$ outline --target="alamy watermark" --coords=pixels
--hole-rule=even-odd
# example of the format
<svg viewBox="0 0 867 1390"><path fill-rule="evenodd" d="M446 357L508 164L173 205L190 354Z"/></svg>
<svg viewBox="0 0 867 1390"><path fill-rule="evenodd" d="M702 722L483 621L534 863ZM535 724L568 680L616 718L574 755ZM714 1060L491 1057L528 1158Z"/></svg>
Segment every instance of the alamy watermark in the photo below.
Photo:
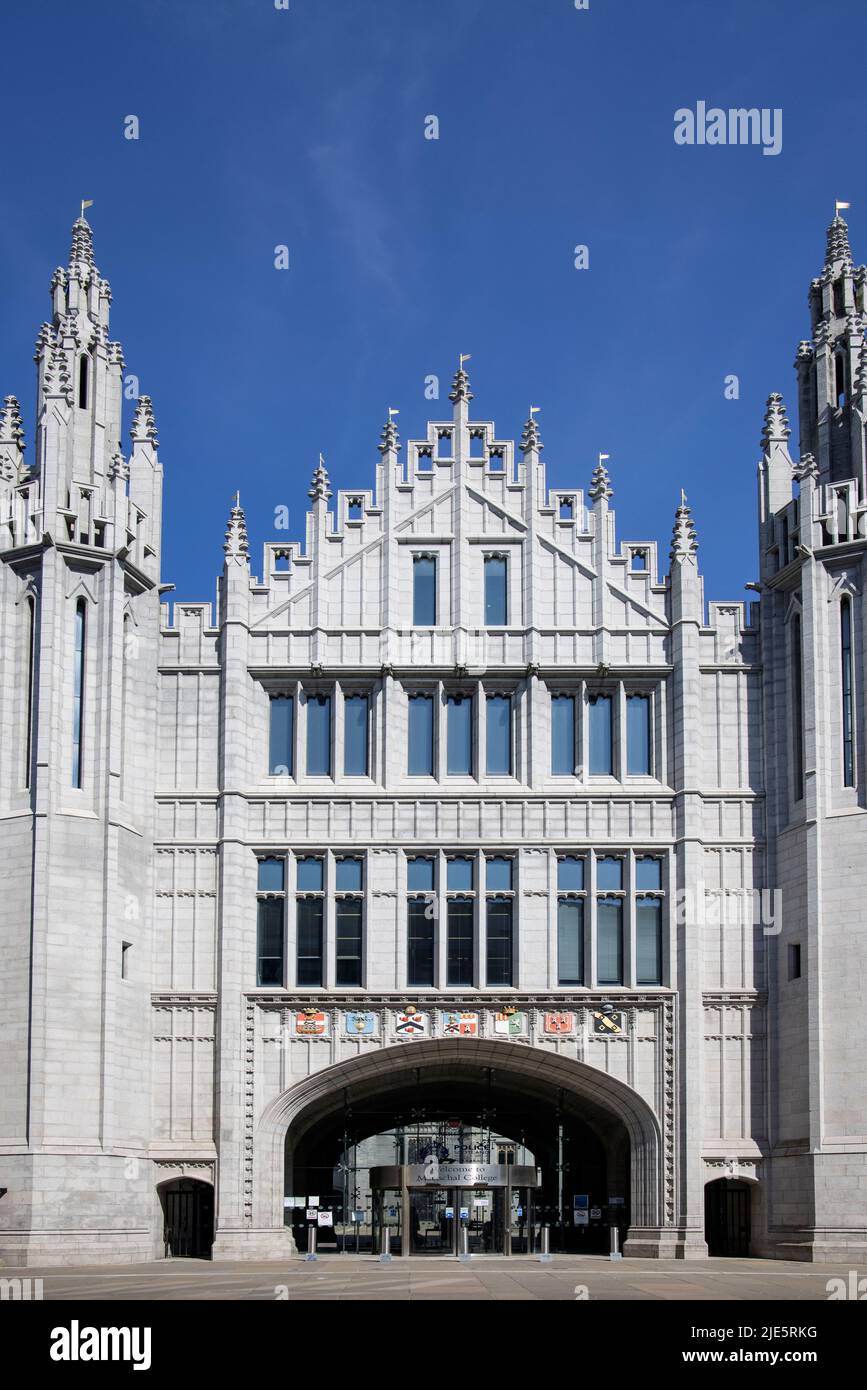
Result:
<svg viewBox="0 0 867 1390"><path fill-rule="evenodd" d="M674 895L676 922L678 926L698 927L707 926L724 926L761 927L764 935L778 935L782 929L782 890L777 888L708 888L700 879L695 886L677 890Z"/></svg>
<svg viewBox="0 0 867 1390"><path fill-rule="evenodd" d="M781 108L728 108L709 107L704 100L698 100L695 109L680 108L674 112L674 142L679 145L761 145L763 156L777 156L782 150L782 121L783 113Z"/></svg>

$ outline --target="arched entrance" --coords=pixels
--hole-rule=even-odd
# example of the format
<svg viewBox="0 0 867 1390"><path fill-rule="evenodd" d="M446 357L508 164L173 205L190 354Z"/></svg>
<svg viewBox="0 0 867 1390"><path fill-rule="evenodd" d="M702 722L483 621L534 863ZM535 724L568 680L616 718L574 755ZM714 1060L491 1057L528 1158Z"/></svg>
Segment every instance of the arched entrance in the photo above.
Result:
<svg viewBox="0 0 867 1390"><path fill-rule="evenodd" d="M750 1255L751 1227L751 1186L745 1181L727 1178L721 1178L707 1184L705 1188L705 1235L709 1256L736 1257Z"/></svg>
<svg viewBox="0 0 867 1390"><path fill-rule="evenodd" d="M498 1158L510 1145L539 1168L541 1182L537 1205L540 1221L551 1228L554 1248L588 1250L609 1240L609 1225L646 1232L660 1228L662 1189L662 1144L658 1122L646 1102L630 1087L593 1067L546 1051L498 1041L451 1039L417 1041L376 1050L320 1071L276 1099L262 1115L254 1148L255 1222L262 1227L283 1224L284 1195L293 1202L296 1245L303 1239L302 1204L313 1196L329 1207L342 1226L356 1207L355 1176L349 1185L340 1172L350 1166L352 1149L373 1135L409 1140L450 1122L499 1146ZM384 1162L409 1162L414 1155L392 1151Z"/></svg>
<svg viewBox="0 0 867 1390"><path fill-rule="evenodd" d="M210 1258L214 1235L214 1194L211 1184L196 1179L181 1177L162 1184L159 1191L164 1221L164 1252L166 1257Z"/></svg>

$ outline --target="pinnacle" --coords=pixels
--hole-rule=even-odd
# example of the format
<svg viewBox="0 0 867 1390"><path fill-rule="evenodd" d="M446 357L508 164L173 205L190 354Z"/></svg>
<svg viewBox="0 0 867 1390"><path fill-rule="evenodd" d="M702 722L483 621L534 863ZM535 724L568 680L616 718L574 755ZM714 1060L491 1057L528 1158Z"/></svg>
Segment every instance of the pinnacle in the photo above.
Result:
<svg viewBox="0 0 867 1390"><path fill-rule="evenodd" d="M51 348L43 379L43 388L46 397L60 397L71 403L72 389L66 354L58 339L53 336L45 338L41 333L39 342L46 349Z"/></svg>
<svg viewBox="0 0 867 1390"><path fill-rule="evenodd" d="M534 409L531 409L525 424L520 444L521 449L524 453L534 450L538 452L544 448L539 431Z"/></svg>
<svg viewBox="0 0 867 1390"><path fill-rule="evenodd" d="M327 501L332 495L329 478L321 452L318 465L314 472L310 488L308 494L314 502L321 500Z"/></svg>
<svg viewBox="0 0 867 1390"><path fill-rule="evenodd" d="M392 413L390 411L381 433L381 441L378 447L380 453L393 452L397 452L400 446L400 441L397 429Z"/></svg>
<svg viewBox="0 0 867 1390"><path fill-rule="evenodd" d="M249 548L245 514L240 505L239 493L236 493L233 505L231 509L225 535L224 552L227 557L239 557L246 558L249 552Z"/></svg>
<svg viewBox="0 0 867 1390"><path fill-rule="evenodd" d="M771 443L778 443L787 441L791 433L783 399L781 393L772 393L768 398L765 412L763 429L760 442L763 450L767 451Z"/></svg>
<svg viewBox="0 0 867 1390"><path fill-rule="evenodd" d="M460 401L470 402L473 398L468 376L461 361L458 370L455 374L452 386L449 394L449 398L455 405Z"/></svg>
<svg viewBox="0 0 867 1390"><path fill-rule="evenodd" d="M609 499L614 495L607 469L601 458L592 474L589 496L594 502L602 498Z"/></svg>
<svg viewBox="0 0 867 1390"><path fill-rule="evenodd" d="M854 393L857 398L867 393L867 341L861 343L861 345L855 381Z"/></svg>
<svg viewBox="0 0 867 1390"><path fill-rule="evenodd" d="M826 269L834 266L837 262L842 261L851 266L852 259L847 222L837 213L827 231L827 243L825 263Z"/></svg>
<svg viewBox="0 0 867 1390"><path fill-rule="evenodd" d="M72 228L72 240L70 254L70 266L78 262L83 262L90 267L94 267L93 242L93 236L91 227L82 213L75 221Z"/></svg>
<svg viewBox="0 0 867 1390"><path fill-rule="evenodd" d="M8 443L23 451L24 447L24 437L23 426L19 403L15 396L9 395L4 399L3 406L0 410L0 443Z"/></svg>
<svg viewBox="0 0 867 1390"><path fill-rule="evenodd" d="M670 554L670 559L673 563L688 560L694 560L698 550L695 525L684 493L681 492L681 502L676 511Z"/></svg>
<svg viewBox="0 0 867 1390"><path fill-rule="evenodd" d="M158 443L155 420L151 398L147 395L141 395L138 399L135 413L130 432L133 443L146 442L156 447Z"/></svg>

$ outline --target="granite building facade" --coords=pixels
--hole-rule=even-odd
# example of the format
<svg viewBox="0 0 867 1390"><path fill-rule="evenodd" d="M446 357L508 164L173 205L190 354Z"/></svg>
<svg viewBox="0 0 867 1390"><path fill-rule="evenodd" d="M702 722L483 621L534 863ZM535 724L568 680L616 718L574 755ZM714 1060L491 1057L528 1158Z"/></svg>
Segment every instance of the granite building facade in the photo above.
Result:
<svg viewBox="0 0 867 1390"><path fill-rule="evenodd" d="M565 1248L621 1228L625 1254L703 1258L711 1250L817 1260L865 1254L867 1211L865 1085L858 1055L867 954L867 745L864 732L867 360L863 326L866 268L854 266L842 218L830 225L824 268L809 288L811 336L796 352L800 446L794 453L782 397L768 398L758 469L759 580L750 602L705 602L694 522L682 496L667 554L651 539L619 540L604 456L583 489L548 487L535 411L517 444L474 415L469 377L460 363L443 418L402 447L390 412L369 486L333 494L322 459L313 472L305 539L266 544L260 577L253 573L240 499L230 509L216 606L168 599L160 565L162 478L152 401L137 399L128 454L122 453L123 352L109 334L110 288L95 266L90 226L80 217L37 342L38 404L31 457L15 397L0 412L2 983L0 1117L0 1259L8 1265L149 1260L171 1251L241 1259L290 1255L303 1235L287 1213L312 1202L378 1239L384 1207L367 1208L351 1153L395 1151L396 1167L454 1160L447 1133L462 1133L473 1158L537 1174L537 1217ZM528 1196L502 1208L495 1249L511 1250ZM418 1227L407 1178L394 1202L406 1252ZM460 1181L484 1193L482 1170Z"/></svg>

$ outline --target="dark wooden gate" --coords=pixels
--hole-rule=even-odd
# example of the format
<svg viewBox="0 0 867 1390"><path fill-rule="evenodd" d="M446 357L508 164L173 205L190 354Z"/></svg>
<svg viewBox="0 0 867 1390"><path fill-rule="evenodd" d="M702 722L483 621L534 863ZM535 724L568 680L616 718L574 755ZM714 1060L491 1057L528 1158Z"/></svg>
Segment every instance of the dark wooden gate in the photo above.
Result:
<svg viewBox="0 0 867 1390"><path fill-rule="evenodd" d="M168 1184L163 1190L163 1198L165 1217L165 1249L167 1255L192 1258L209 1258L213 1241L213 1190L210 1185L193 1179L178 1179Z"/></svg>
<svg viewBox="0 0 867 1390"><path fill-rule="evenodd" d="M720 1179L707 1185L705 1191L705 1232L709 1255L714 1256L733 1257L748 1256L750 1252L750 1211L751 1193L747 1184L729 1179Z"/></svg>

